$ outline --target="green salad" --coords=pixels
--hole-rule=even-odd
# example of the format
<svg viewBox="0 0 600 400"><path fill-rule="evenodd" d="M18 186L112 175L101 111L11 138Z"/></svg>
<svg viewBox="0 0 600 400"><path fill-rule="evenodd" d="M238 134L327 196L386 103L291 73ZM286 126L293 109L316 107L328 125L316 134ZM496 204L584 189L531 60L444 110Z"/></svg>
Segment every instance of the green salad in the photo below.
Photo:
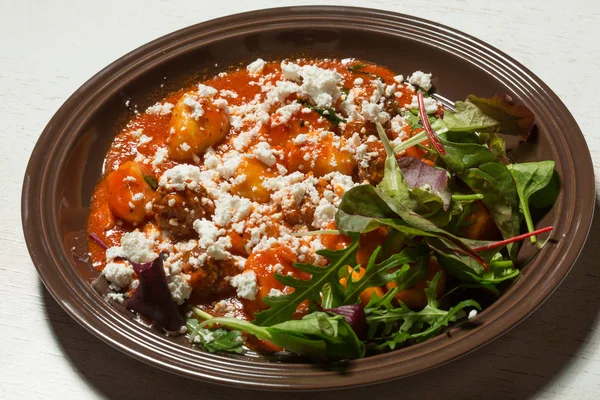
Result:
<svg viewBox="0 0 600 400"><path fill-rule="evenodd" d="M342 234L349 238L349 245L340 250L320 250L318 254L328 259L326 266L298 263L293 266L311 277L304 280L286 275L275 275L279 282L294 289L291 293L264 298L268 308L257 313L251 322L229 317L216 317L192 306L186 322L191 342L209 352L244 352L244 337L254 336L295 354L317 361L330 361L359 358L400 348L432 338L454 323L464 321L467 325L484 308L480 298L489 303L502 294L520 274L517 256L521 245L542 247L548 238L539 236L553 228L535 229L535 221L554 204L559 192L559 183L552 160L522 163L511 162L503 138L513 137L526 142L534 124L533 113L524 106L514 104L506 94L484 99L470 95L442 113L426 115L424 104L427 93L418 91L419 111L405 110L403 115L418 133L395 147L390 143L382 125L377 122L376 127L386 153L383 178L377 185L364 184L354 187L345 193L335 217L336 229L301 233L317 235ZM463 236L478 209L487 211L498 237L493 240L469 239ZM377 229L386 232L386 241L375 248L367 262L359 266L356 256L361 238ZM410 307L397 297L399 293L424 281L425 307ZM417 158L397 156L413 145L424 149L427 163ZM366 303L360 301L360 294L373 287L388 287L383 295L373 293ZM309 312L299 319L292 318L300 304L307 304ZM430 266L433 258L440 265L433 275ZM446 281L444 290L440 290L441 280Z"/></svg>

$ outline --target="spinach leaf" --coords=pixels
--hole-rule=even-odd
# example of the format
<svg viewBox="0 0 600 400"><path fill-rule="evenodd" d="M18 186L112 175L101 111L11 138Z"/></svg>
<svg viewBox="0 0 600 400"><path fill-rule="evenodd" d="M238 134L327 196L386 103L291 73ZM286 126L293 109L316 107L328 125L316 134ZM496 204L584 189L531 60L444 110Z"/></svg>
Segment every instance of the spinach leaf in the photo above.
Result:
<svg viewBox="0 0 600 400"><path fill-rule="evenodd" d="M534 119L534 115L527 107L514 104L508 95L497 95L490 98L480 98L470 94L464 102L459 101L455 103L455 111L445 111L442 123L438 122L435 127L439 129L443 125L446 130L458 132L501 133L509 135L519 136L523 141L527 139L533 127Z"/></svg>
<svg viewBox="0 0 600 400"><path fill-rule="evenodd" d="M370 287L378 286L382 286L391 281L402 281L402 285L409 281L413 282L411 278L416 270L408 266L409 263L415 263L419 259L424 257L429 258L427 247L422 246L418 248L408 248L401 252L393 255L379 263L375 262L380 252L381 247L377 247L371 255L366 267L364 275L356 281L352 279L352 273L348 278L344 304L351 304L357 302L361 292ZM390 272L390 270L402 265L403 267ZM408 274L410 270L413 274Z"/></svg>
<svg viewBox="0 0 600 400"><path fill-rule="evenodd" d="M555 161L542 161L540 162L534 162L515 164L511 164L507 166L515 181L520 203L520 210L523 215L529 232L531 232L535 230L529 207L529 200L532 195L546 187L550 182L554 174ZM530 236L531 243L536 243L536 236Z"/></svg>
<svg viewBox="0 0 600 400"><path fill-rule="evenodd" d="M506 166L498 160L496 156L484 146L476 143L461 143L442 139L446 155L439 155L448 168L456 174L474 193L484 195L482 201L499 228L504 238L508 239L518 234L521 220L518 210L519 203L517 190L512 176ZM511 258L515 257L518 246L513 244L509 246Z"/></svg>
<svg viewBox="0 0 600 400"><path fill-rule="evenodd" d="M331 291L333 307L340 305L344 295L344 288L339 282L338 274L341 268L356 267L356 253L359 243L358 238L354 237L353 241L347 248L335 251L329 250L320 250L316 253L330 259L329 265L323 267L305 263L297 263L293 265L298 270L312 274L309 280L298 279L288 275L275 274L275 278L284 285L295 288L292 293L280 296L269 296L263 299L270 308L255 314L254 324L268 326L283 322L290 319L300 303L306 300L319 304L321 300L321 292L325 284L328 284Z"/></svg>
<svg viewBox="0 0 600 400"><path fill-rule="evenodd" d="M499 132L508 135L519 136L523 142L527 139L533 128L534 120L534 115L530 109L525 106L514 104L511 97L505 94L501 94L488 98L482 98L472 95L467 96L467 100L476 106L486 115L498 121L498 127L488 132Z"/></svg>
<svg viewBox="0 0 600 400"><path fill-rule="evenodd" d="M352 188L344 194L335 217L337 229L348 235L365 233L375 229L381 225L373 218L394 218L396 215L389 207L384 200L379 197L374 187L370 185L361 185Z"/></svg>
<svg viewBox="0 0 600 400"><path fill-rule="evenodd" d="M446 111L444 114L443 121L447 129L451 131L464 132L482 132L491 131L499 125L498 121L485 114L474 104L468 101L456 101L454 111Z"/></svg>
<svg viewBox="0 0 600 400"><path fill-rule="evenodd" d="M258 326L253 323L234 318L224 317L210 318L203 322L199 327L212 326L217 324L222 327L244 332L255 336L259 339L268 341L289 351L317 360L332 360L362 358L365 353L365 344L360 341L350 325L346 321L342 315L332 316L323 312L314 312L307 315L300 320L290 320L266 327ZM194 308L194 312L202 318L205 318L205 313L198 313L199 310Z"/></svg>
<svg viewBox="0 0 600 400"><path fill-rule="evenodd" d="M560 192L561 184L560 179L556 170L555 169L548 185L541 189L536 192L530 197L529 206L534 209L541 210L546 209L553 206L557 199Z"/></svg>
<svg viewBox="0 0 600 400"><path fill-rule="evenodd" d="M345 194L336 214L336 227L343 233L349 235L355 235L370 231L382 226L387 226L407 235L414 236L441 237L448 240L485 267L485 261L458 237L440 228L428 219L409 209L403 204L386 196L383 192L369 185L363 185L352 188Z"/></svg>
<svg viewBox="0 0 600 400"><path fill-rule="evenodd" d="M499 291L494 285L503 281L512 279L519 275L519 272L511 261L503 261L500 252L501 248L496 248L480 252L480 254L486 261L490 267L486 270L476 263L466 254L458 249L450 242L444 239L434 238L426 238L425 241L430 248L436 252L438 260L446 272L463 282L470 283L474 283L481 287L488 289L499 295ZM464 240L472 249L496 242L484 241Z"/></svg>

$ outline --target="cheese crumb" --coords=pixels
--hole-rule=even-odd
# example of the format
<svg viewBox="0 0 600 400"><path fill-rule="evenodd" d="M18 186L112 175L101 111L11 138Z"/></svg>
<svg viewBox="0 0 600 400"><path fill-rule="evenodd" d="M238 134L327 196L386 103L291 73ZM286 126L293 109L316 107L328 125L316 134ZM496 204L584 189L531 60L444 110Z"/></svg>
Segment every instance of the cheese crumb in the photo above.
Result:
<svg viewBox="0 0 600 400"><path fill-rule="evenodd" d="M258 75L263 73L265 62L263 59L258 58L258 59L251 63L246 67L247 70L250 75Z"/></svg>
<svg viewBox="0 0 600 400"><path fill-rule="evenodd" d="M108 262L102 271L102 273L109 283L110 282L112 287L118 290L122 289L127 287L131 281L132 276L134 271L130 264L126 262Z"/></svg>
<svg viewBox="0 0 600 400"><path fill-rule="evenodd" d="M156 115L165 115L170 114L175 105L172 104L167 102L160 104L162 103L157 102L152 106L148 107L146 111L147 114Z"/></svg>
<svg viewBox="0 0 600 400"><path fill-rule="evenodd" d="M432 87L431 80L432 73L427 74L422 72L423 71L415 71L408 79L408 80L410 84L418 86L424 90L427 91Z"/></svg>
<svg viewBox="0 0 600 400"><path fill-rule="evenodd" d="M136 231L125 233L121 239L121 246L115 246L106 250L106 257L108 262L112 262L117 257L121 257L125 258L131 262L138 263L144 263L152 261L159 256L153 251L154 245L154 241L146 237L146 235L138 230L134 230Z"/></svg>
<svg viewBox="0 0 600 400"><path fill-rule="evenodd" d="M186 274L177 274L175 275L170 275L168 279L168 287L175 302L179 305L183 304L191 295L192 289L184 277Z"/></svg>
<svg viewBox="0 0 600 400"><path fill-rule="evenodd" d="M250 300L255 300L256 296L258 292L257 281L254 271L247 271L243 273L235 276L230 279L230 283L237 291L237 295L238 297Z"/></svg>

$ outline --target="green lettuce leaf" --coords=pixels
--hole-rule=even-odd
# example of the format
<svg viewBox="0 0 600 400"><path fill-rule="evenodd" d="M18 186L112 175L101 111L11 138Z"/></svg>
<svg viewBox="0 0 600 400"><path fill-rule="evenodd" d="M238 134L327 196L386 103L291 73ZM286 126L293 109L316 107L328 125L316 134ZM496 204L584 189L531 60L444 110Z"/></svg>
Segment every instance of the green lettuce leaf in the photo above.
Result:
<svg viewBox="0 0 600 400"><path fill-rule="evenodd" d="M520 202L520 210L523 215L529 232L531 232L535 230L529 206L529 202L532 195L548 186L554 174L555 161L543 161L539 162L531 162L527 163L511 164L506 166L512 175L516 184L517 191ZM532 243L536 243L536 236L530 237Z"/></svg>

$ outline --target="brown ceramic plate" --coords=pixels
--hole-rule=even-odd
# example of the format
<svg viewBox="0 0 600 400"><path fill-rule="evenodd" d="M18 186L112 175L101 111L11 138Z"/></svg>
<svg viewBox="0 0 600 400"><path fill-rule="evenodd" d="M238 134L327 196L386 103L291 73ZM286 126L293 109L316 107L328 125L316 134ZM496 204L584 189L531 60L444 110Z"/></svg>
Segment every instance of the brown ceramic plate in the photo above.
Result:
<svg viewBox="0 0 600 400"><path fill-rule="evenodd" d="M42 280L52 295L71 316L92 333L111 345L140 360L185 376L219 383L266 389L314 389L347 387L384 381L417 373L440 365L472 351L505 333L534 311L556 288L574 264L585 241L591 223L595 197L592 161L583 136L572 116L554 93L525 67L496 49L472 37L438 24L405 15L367 9L336 7L294 7L259 11L231 16L189 27L156 40L124 56L97 74L71 96L47 125L32 154L25 177L22 195L22 221L30 254ZM194 350L136 322L131 314L110 305L89 284L98 275L82 255L86 254L86 222L91 192L101 174L103 157L113 137L133 113L124 105L127 100L143 109L202 74L216 72L234 64L251 62L258 57L276 59L305 53L314 57L354 57L385 65L401 73L420 70L433 72L436 92L450 99L462 99L472 92L482 97L504 92L531 108L536 116L537 132L530 147L523 146L511 156L518 161L554 159L563 185L557 204L539 225L554 225L554 239L526 265L521 278L496 302L476 317L477 327L469 330L456 328L429 341L401 350L352 362L345 374L301 363L279 362L256 357L215 355Z"/></svg>

